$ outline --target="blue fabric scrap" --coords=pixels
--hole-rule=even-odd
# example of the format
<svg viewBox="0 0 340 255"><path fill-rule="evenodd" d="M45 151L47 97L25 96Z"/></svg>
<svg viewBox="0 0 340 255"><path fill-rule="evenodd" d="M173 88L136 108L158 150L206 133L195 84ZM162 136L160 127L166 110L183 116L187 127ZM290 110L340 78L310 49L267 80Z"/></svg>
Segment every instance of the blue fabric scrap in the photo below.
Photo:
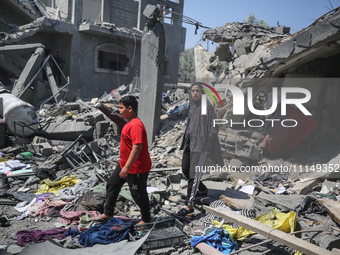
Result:
<svg viewBox="0 0 340 255"><path fill-rule="evenodd" d="M191 246L194 247L198 244L202 242L206 242L206 243L224 254L228 254L232 252L237 249L238 249L238 244L233 240L230 241L230 237L229 233L221 228L218 228L209 233L208 235L204 236L195 236L191 238Z"/></svg>
<svg viewBox="0 0 340 255"><path fill-rule="evenodd" d="M79 233L75 228L67 232L66 235L71 235L73 238L79 234L78 242L84 247L91 247L95 244L106 244L115 243L120 241L126 238L128 234L133 228L131 223L124 223L121 219L113 217L111 220L104 224L101 224L91 227L85 231Z"/></svg>

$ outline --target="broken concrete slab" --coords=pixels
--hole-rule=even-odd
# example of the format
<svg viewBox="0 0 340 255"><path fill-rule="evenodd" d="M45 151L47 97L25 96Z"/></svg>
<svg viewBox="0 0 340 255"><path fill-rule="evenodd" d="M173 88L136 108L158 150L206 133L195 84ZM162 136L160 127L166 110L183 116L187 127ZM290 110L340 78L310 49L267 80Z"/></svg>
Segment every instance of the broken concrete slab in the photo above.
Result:
<svg viewBox="0 0 340 255"><path fill-rule="evenodd" d="M78 138L81 134L85 137L92 137L93 135L94 127L83 120L65 120L64 122L60 123L55 123L51 122L47 124L38 132L40 136L42 136L49 139L60 139L68 141L72 141Z"/></svg>
<svg viewBox="0 0 340 255"><path fill-rule="evenodd" d="M17 51L31 49L42 48L46 47L43 44L39 43L32 43L30 44L23 44L9 45L1 46L0 49L1 52L12 51Z"/></svg>
<svg viewBox="0 0 340 255"><path fill-rule="evenodd" d="M317 200L317 203L321 205L326 208L327 212L331 215L332 219L337 223L340 224L340 202L338 201L321 200Z"/></svg>
<svg viewBox="0 0 340 255"><path fill-rule="evenodd" d="M37 48L28 61L25 67L17 81L12 90L12 94L19 97L25 101L27 102L34 103L32 100L33 96L32 91L26 89L26 87L28 83L33 77L41 66L44 55L45 52L43 48Z"/></svg>
<svg viewBox="0 0 340 255"><path fill-rule="evenodd" d="M320 181L316 178L305 178L295 183L293 187L291 188L290 189L291 192L296 194L305 195L311 192L314 186L315 187Z"/></svg>
<svg viewBox="0 0 340 255"><path fill-rule="evenodd" d="M271 205L280 209L281 210L288 211L286 210L295 211L296 207L300 205L305 198L305 196L303 195L284 195L268 194L264 192L260 192L256 197L255 200L259 201L263 204L267 206L266 207Z"/></svg>

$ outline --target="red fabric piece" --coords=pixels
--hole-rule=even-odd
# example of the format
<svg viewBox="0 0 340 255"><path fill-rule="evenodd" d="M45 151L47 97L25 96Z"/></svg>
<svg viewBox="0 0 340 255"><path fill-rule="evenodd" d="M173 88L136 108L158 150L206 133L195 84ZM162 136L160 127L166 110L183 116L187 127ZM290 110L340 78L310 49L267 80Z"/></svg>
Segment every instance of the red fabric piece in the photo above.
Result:
<svg viewBox="0 0 340 255"><path fill-rule="evenodd" d="M101 214L97 211L69 211L61 210L60 212L61 218L61 222L64 224L68 225L72 223L73 224L79 224L79 219L81 215L87 214L92 217L96 217L100 215Z"/></svg>
<svg viewBox="0 0 340 255"><path fill-rule="evenodd" d="M123 168L128 159L131 152L134 144L142 144L142 149L136 160L129 170L129 174L136 174L145 173L150 171L152 165L148 149L148 145L146 132L145 128L143 124L139 118L134 118L129 122L125 125L121 133L120 152L120 167Z"/></svg>
<svg viewBox="0 0 340 255"><path fill-rule="evenodd" d="M261 146L272 154L283 156L289 152L293 151L310 133L315 130L318 124L311 116L307 116L302 113L299 109L289 105L287 105L287 113L284 119L295 119L298 123L296 127L284 127L276 122L274 127L270 134L266 136L261 145Z"/></svg>

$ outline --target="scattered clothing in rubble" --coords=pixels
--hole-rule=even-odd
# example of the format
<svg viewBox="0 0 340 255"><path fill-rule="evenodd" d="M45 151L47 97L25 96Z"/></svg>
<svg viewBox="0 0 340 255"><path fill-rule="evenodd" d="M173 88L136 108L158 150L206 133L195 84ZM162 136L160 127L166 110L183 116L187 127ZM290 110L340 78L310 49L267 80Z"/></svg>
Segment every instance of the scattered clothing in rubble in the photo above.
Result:
<svg viewBox="0 0 340 255"><path fill-rule="evenodd" d="M204 228L207 228L212 225L212 220L220 221L220 223L223 219L220 217L214 215L208 212L207 213L203 220ZM229 207L221 200L217 200L210 203L209 207L213 208L217 208L219 207L224 208L229 210L234 211L233 209Z"/></svg>
<svg viewBox="0 0 340 255"><path fill-rule="evenodd" d="M42 180L41 183L40 187L35 193L37 194L52 193L55 195L57 194L58 190L73 186L82 180L78 179L76 179L76 176L72 175L73 176L67 176L63 177L60 181L54 181L54 182L49 179Z"/></svg>
<svg viewBox="0 0 340 255"><path fill-rule="evenodd" d="M61 222L66 225L73 224L73 225L78 224L79 224L80 216L87 214L91 216L92 217L96 217L100 215L101 214L97 211L69 211L61 210L60 213L61 217Z"/></svg>
<svg viewBox="0 0 340 255"><path fill-rule="evenodd" d="M52 195L49 196L44 198L43 201L38 201L30 206L29 211L30 209L30 215L34 216L41 215L50 215L51 210L52 211L56 208L60 210L66 205L72 203L70 202L63 201L59 199Z"/></svg>
<svg viewBox="0 0 340 255"><path fill-rule="evenodd" d="M96 176L92 176L92 177L88 179L77 183L72 187L61 189L57 191L57 195L62 198L75 198L80 196L84 194L85 192L90 191L91 191L93 187L97 184L99 180L98 179Z"/></svg>
<svg viewBox="0 0 340 255"><path fill-rule="evenodd" d="M54 216L59 216L59 210L71 202L66 202L58 199L54 197L55 196L51 193L47 193L41 195L36 198L34 198L28 205L27 203L18 205L14 208L18 211L23 213L22 215L15 218L17 220L23 219L29 215L35 216L39 215L43 215Z"/></svg>
<svg viewBox="0 0 340 255"><path fill-rule="evenodd" d="M209 207L214 208L219 208L217 207L225 208L229 210L244 216L252 219L256 218L256 210L253 208L252 207L244 209L238 211L234 211L233 209L229 207L221 200L216 200L209 205ZM203 220L204 226L206 228L212 225L212 221L214 220L219 221L221 222L223 219L210 213L207 213ZM227 224L236 229L240 226L232 222L227 222Z"/></svg>
<svg viewBox="0 0 340 255"><path fill-rule="evenodd" d="M269 213L265 214L259 216L254 219L255 220L271 227L275 229L280 230L286 233L290 233L294 232L296 225L296 212L283 213L276 209L272 209ZM221 227L229 233L232 239L239 241L244 241L246 237L250 235L256 233L243 227L240 227L236 229L227 224L223 223ZM221 226L221 222L215 221L213 219L213 225L217 227Z"/></svg>
<svg viewBox="0 0 340 255"><path fill-rule="evenodd" d="M22 246L24 246L30 242L39 243L45 242L49 238L47 237L58 239L62 239L66 238L65 231L66 233L67 229L63 229L61 226L60 228L49 230L44 232L40 230L25 230L17 232L17 241L18 239L17 245Z"/></svg>
<svg viewBox="0 0 340 255"><path fill-rule="evenodd" d="M327 214L327 212L324 207L318 204L317 203L315 198L310 196L307 196L300 205L295 208L295 210L297 213L302 215L314 213L323 215Z"/></svg>
<svg viewBox="0 0 340 255"><path fill-rule="evenodd" d="M224 254L227 254L232 252L237 249L238 249L238 245L235 241L231 240L230 241L230 237L229 233L221 228L218 228L209 233L208 235L204 236L196 236L192 237L190 242L191 242L192 247L194 247L200 243L205 242L209 245L213 247Z"/></svg>
<svg viewBox="0 0 340 255"><path fill-rule="evenodd" d="M126 238L128 234L133 228L131 223L125 223L121 220L117 218L113 217L110 221L102 225L101 224L91 227L87 230L83 232L73 229L67 232L66 235L71 235L73 238L79 234L78 242L84 247L91 247L95 244L106 244L115 243L120 241Z"/></svg>
<svg viewBox="0 0 340 255"><path fill-rule="evenodd" d="M269 174L265 173L267 174L264 174L258 178L254 179L257 181L261 183L262 185L263 186L268 187L274 189L278 187L279 187L280 184L286 184L288 180L288 175L285 173L281 173L277 174L273 173Z"/></svg>

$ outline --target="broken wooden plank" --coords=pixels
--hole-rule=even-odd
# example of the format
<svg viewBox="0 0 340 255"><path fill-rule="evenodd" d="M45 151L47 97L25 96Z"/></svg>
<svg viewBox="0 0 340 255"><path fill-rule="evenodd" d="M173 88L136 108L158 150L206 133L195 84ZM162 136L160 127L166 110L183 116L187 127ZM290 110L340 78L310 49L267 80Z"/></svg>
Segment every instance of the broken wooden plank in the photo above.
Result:
<svg viewBox="0 0 340 255"><path fill-rule="evenodd" d="M221 255L225 254L217 250L211 246L206 243L202 242L198 244L197 243L196 248L198 248L201 252L202 254L207 255Z"/></svg>
<svg viewBox="0 0 340 255"><path fill-rule="evenodd" d="M311 255L321 255L319 254L327 255L331 255L331 252L327 250L303 240L271 227L259 222L236 213L224 208L212 208L208 206L203 206L203 209L212 214L237 224L264 236L289 247L297 250L303 253Z"/></svg>
<svg viewBox="0 0 340 255"><path fill-rule="evenodd" d="M237 210L241 209L245 209L249 207L253 207L254 202L254 198L242 192L228 188L227 188L224 193L224 195L221 195L220 198L225 204L233 209Z"/></svg>
<svg viewBox="0 0 340 255"><path fill-rule="evenodd" d="M339 224L340 224L340 202L336 201L322 200L317 200L317 203L324 207L326 207L325 208L332 218L333 220Z"/></svg>

